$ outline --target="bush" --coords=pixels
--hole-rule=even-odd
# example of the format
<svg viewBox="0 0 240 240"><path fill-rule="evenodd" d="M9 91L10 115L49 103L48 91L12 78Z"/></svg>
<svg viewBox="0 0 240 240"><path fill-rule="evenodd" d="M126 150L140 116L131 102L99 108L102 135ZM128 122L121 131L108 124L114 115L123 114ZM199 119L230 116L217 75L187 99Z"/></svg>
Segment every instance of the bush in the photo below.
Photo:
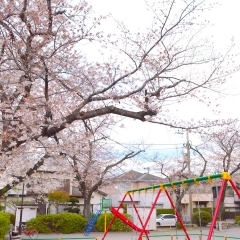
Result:
<svg viewBox="0 0 240 240"><path fill-rule="evenodd" d="M10 216L10 224L16 225L15 224L15 218L16 218L15 214L10 213L6 213Z"/></svg>
<svg viewBox="0 0 240 240"><path fill-rule="evenodd" d="M30 220L26 223L27 226L31 226L35 228L41 233L64 233L64 234L80 232L84 232L84 230L87 220L81 214L69 213L65 213L54 214L42 215L38 215L37 217Z"/></svg>
<svg viewBox="0 0 240 240"><path fill-rule="evenodd" d="M215 210L215 207L214 209L205 207L204 208L200 208L201 211L205 211L210 213L212 215ZM221 219L225 219L225 208L223 208L221 216ZM198 208L193 208L193 212L198 212Z"/></svg>
<svg viewBox="0 0 240 240"><path fill-rule="evenodd" d="M76 204L80 202L79 201L77 198L73 197L72 196L69 200L70 203L67 205L69 206L63 209L65 210L72 213L79 213L80 211L80 209L78 205Z"/></svg>
<svg viewBox="0 0 240 240"><path fill-rule="evenodd" d="M176 228L178 229L182 229L182 227L180 223L178 221L176 224Z"/></svg>
<svg viewBox="0 0 240 240"><path fill-rule="evenodd" d="M70 208L72 209L68 209L68 212L74 213L78 213L79 214L80 213L80 209L78 208Z"/></svg>
<svg viewBox="0 0 240 240"><path fill-rule="evenodd" d="M110 229L110 231L114 231L117 232L119 231L124 232L128 232L132 230L129 226L124 223L118 218L116 218L113 223ZM105 213L103 214L101 214L97 220L97 222L95 226L96 230L101 231L99 232L104 232L105 226ZM106 213L106 227L108 226L114 215L111 213ZM130 215L128 214L124 214L123 212L123 216L124 216L129 219L130 219Z"/></svg>
<svg viewBox="0 0 240 240"><path fill-rule="evenodd" d="M209 212L212 216L212 211L215 210L210 207L203 207L205 208L200 208L200 211L204 211ZM193 213L198 212L199 209L197 208L193 208Z"/></svg>
<svg viewBox="0 0 240 240"><path fill-rule="evenodd" d="M212 217L210 213L205 211L200 210L201 226L205 226L211 221ZM197 211L198 212L194 212L193 215L193 223L197 224L199 227L200 225L199 212Z"/></svg>
<svg viewBox="0 0 240 240"><path fill-rule="evenodd" d="M0 211L3 211L4 209L4 205L3 207L0 203Z"/></svg>
<svg viewBox="0 0 240 240"><path fill-rule="evenodd" d="M0 213L0 240L5 240L5 237L9 230L10 224L10 218L9 214L1 212Z"/></svg>
<svg viewBox="0 0 240 240"><path fill-rule="evenodd" d="M240 216L236 216L235 219L234 224L240 224Z"/></svg>
<svg viewBox="0 0 240 240"><path fill-rule="evenodd" d="M173 209L172 208L170 209L156 209L156 215L165 214L175 214Z"/></svg>

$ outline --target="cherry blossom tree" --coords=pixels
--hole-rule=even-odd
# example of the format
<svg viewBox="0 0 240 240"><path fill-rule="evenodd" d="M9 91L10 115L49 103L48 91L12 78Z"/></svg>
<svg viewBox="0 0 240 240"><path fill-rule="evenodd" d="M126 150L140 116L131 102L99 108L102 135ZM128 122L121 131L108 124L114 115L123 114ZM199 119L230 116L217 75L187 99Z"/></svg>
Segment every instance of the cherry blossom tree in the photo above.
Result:
<svg viewBox="0 0 240 240"><path fill-rule="evenodd" d="M202 137L203 143L199 149L202 155L207 160L209 167L213 171L218 173L221 172L228 172L231 176L240 171L240 161L239 163L240 152L239 150L240 146L239 122L235 121L230 124L225 125L220 128L215 128L210 131L206 132ZM222 211L223 213L225 195L227 184L224 187L224 195L221 199L220 208L218 215L219 219L221 219Z"/></svg>
<svg viewBox="0 0 240 240"><path fill-rule="evenodd" d="M174 159L167 159L161 160L156 161L156 167L158 170L160 175L164 176L166 180L166 182L171 182L185 179L192 178L196 176L203 176L206 170L207 164L208 163L205 159L199 160L199 156L193 158L192 156L191 160L191 164L190 173L189 172L189 160L186 152L182 157ZM177 185L173 188L170 190L174 192L175 196L175 204L176 210L182 218L182 204L181 202L183 198L186 193L190 194L190 192L193 193L193 191L192 184L188 184L184 185ZM196 152L198 152L192 147L190 148Z"/></svg>
<svg viewBox="0 0 240 240"><path fill-rule="evenodd" d="M73 177L73 181L84 199L84 204L83 215L88 218L91 212L91 199L94 192L98 190L103 184L107 184L111 176L118 172L118 167L122 166L127 159L132 159L145 149L132 149L126 148L124 151L121 147L120 153L116 147L110 147L108 143L112 140L104 132L105 125L103 120L100 125L95 126L89 121L85 121L85 126L80 130L84 129L81 135L83 139L80 144L75 143L73 146L71 139L75 142L78 138L76 133L68 137L69 141L61 148L63 156L67 159L69 171ZM70 146L71 144L75 149L78 145L79 149L72 150Z"/></svg>
<svg viewBox="0 0 240 240"><path fill-rule="evenodd" d="M99 190L102 184L106 184L110 181L113 181L112 176L119 172L119 167L124 166L126 160L133 158L145 150L143 149L145 148L120 146L117 142L111 140L107 133L106 128L110 127L106 118L106 120L94 125L89 121L84 121L84 124L80 129L78 124L75 128L73 124L69 129L72 130L64 134L64 138L62 138L59 132L59 141L56 147L53 141L47 145L50 150L51 148L51 155L45 160L43 165L25 181L27 190L34 197L40 195L47 196L52 196L51 193L56 191L56 189L62 189L65 180L69 180L71 182L71 186L77 188L83 197L84 203L83 213L85 217L89 218L91 211L91 201L93 193ZM48 201L52 202L51 197ZM68 139L64 141L61 139Z"/></svg>
<svg viewBox="0 0 240 240"><path fill-rule="evenodd" d="M152 28L140 33L132 33L123 25L119 23L120 34L116 36L105 35L101 28L101 23L106 18L101 16L97 17L86 1L52 0L37 1L21 0L4 1L0 2L0 72L1 150L0 154L1 170L1 179L7 181L0 191L0 196L32 174L48 160L53 158L60 163L65 155L71 156L73 163L78 157L78 151L77 146L70 146L68 137L72 132L72 128L77 129L84 128L86 120L95 125L107 117L109 124L122 118L130 118L145 122L151 122L174 127L190 127L173 117L169 112L169 104L177 103L190 98L207 99L208 93L213 90L217 91L216 87L226 81L226 77L238 69L229 60L229 53L222 55L214 51L209 41L200 41L199 31L200 21L195 17L207 8L201 1L169 1L154 5L148 5L153 14ZM102 61L95 61L90 58L92 48L96 48L108 58ZM62 150L63 146L69 146L67 153Z"/></svg>

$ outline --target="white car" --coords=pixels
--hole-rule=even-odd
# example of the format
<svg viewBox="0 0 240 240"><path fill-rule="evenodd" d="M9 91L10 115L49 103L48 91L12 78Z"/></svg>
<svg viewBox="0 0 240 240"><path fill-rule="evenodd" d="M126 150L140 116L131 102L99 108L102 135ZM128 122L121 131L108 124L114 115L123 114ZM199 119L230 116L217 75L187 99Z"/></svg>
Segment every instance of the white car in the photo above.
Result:
<svg viewBox="0 0 240 240"><path fill-rule="evenodd" d="M156 222L157 226L176 226L177 218L174 214L161 214L156 217Z"/></svg>

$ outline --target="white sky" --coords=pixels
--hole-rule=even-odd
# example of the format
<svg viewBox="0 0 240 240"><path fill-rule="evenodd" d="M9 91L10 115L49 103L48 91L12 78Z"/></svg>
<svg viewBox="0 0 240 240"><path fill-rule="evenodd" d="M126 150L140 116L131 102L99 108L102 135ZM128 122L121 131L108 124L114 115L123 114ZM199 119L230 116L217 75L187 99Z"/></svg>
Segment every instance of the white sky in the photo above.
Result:
<svg viewBox="0 0 240 240"><path fill-rule="evenodd" d="M239 29L240 17L239 11L240 7L240 0L221 0L217 1L222 4L209 12L203 13L203 17L210 21L212 25L208 33L212 35L216 49L224 49L231 44L231 39L233 38L236 45L235 52L240 52L240 33ZM176 148L178 143L184 143L185 137L175 134L176 130L161 126L146 123L142 123L139 121L127 120L125 124L125 128L117 132L116 136L124 142L139 142L144 141L145 143L154 144L153 149ZM116 20L124 21L128 28L133 29L144 29L149 24L147 12L145 10L144 0L91 0L95 12L103 14L111 13ZM215 117L210 109L200 109L195 106L194 101L186 106L178 109L180 115L188 116L190 118L202 118L202 115L210 117L223 118L240 118L240 112L237 108L240 102L240 73L236 73L229 82L227 88L227 92L232 94L220 100L220 114ZM115 30L112 24L108 22L105 30L109 32L114 32ZM206 2L212 3L214 0L207 0ZM195 137L190 135L190 139ZM240 64L240 58L238 57L238 60ZM165 144L174 144L172 145L163 145Z"/></svg>

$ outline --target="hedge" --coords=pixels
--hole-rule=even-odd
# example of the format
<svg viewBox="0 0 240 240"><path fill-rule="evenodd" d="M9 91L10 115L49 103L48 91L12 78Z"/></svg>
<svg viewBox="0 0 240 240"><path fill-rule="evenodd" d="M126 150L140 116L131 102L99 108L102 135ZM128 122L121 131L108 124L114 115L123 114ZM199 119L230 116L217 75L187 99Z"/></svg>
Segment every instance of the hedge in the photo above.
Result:
<svg viewBox="0 0 240 240"><path fill-rule="evenodd" d="M9 230L10 224L10 215L6 213L2 212L0 212L0 240L5 240L5 237Z"/></svg>
<svg viewBox="0 0 240 240"><path fill-rule="evenodd" d="M99 232L104 232L105 228L105 215L106 217L106 227L108 226L114 215L111 213L106 213L102 214L101 214L97 220L97 222L95 226L96 230L101 231ZM110 229L110 231L119 232L128 232L132 230L129 226L124 223L118 218L116 218L113 223ZM128 214L123 213L123 217L124 216L129 219L131 219L131 216Z"/></svg>
<svg viewBox="0 0 240 240"><path fill-rule="evenodd" d="M156 209L156 215L165 214L175 214L173 209L171 208L169 209Z"/></svg>
<svg viewBox="0 0 240 240"><path fill-rule="evenodd" d="M84 232L84 229L87 222L87 219L82 216L81 214L77 214L73 213L72 213L65 212L57 214L39 215L37 217L30 220L26 222L26 226L31 226L37 229L39 233L62 233L67 234L71 233Z"/></svg>
<svg viewBox="0 0 240 240"><path fill-rule="evenodd" d="M239 224L240 222L240 216L236 216L235 219L234 224Z"/></svg>

